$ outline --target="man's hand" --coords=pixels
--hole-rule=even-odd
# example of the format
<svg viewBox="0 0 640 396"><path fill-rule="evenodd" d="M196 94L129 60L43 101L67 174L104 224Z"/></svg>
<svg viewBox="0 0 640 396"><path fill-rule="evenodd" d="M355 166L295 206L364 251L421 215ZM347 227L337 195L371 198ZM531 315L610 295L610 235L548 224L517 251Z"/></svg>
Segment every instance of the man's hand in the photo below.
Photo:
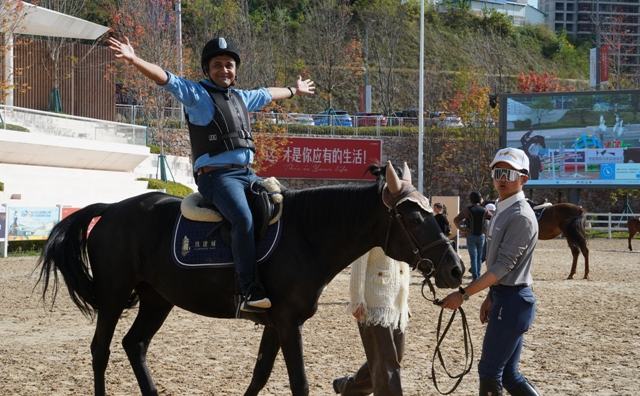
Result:
<svg viewBox="0 0 640 396"><path fill-rule="evenodd" d="M489 295L487 295L480 308L480 312L479 313L480 317L480 321L484 324L488 322L489 313L492 305L492 303L491 299Z"/></svg>
<svg viewBox="0 0 640 396"><path fill-rule="evenodd" d="M354 311L353 310L352 314L358 321L360 321L364 320L365 316L365 311L364 306L361 302L360 304L358 304Z"/></svg>
<svg viewBox="0 0 640 396"><path fill-rule="evenodd" d="M448 309L455 310L461 306L464 300L462 294L458 291L456 291L451 293L446 297L442 300L442 302L441 306Z"/></svg>
<svg viewBox="0 0 640 396"><path fill-rule="evenodd" d="M136 56L133 48L130 43L129 39L125 36L126 43L122 43L113 37L110 37L107 41L109 48L115 52L115 56L117 59L121 59L130 64L132 63Z"/></svg>
<svg viewBox="0 0 640 396"><path fill-rule="evenodd" d="M313 95L315 92L315 88L314 83L313 81L309 79L303 80L301 76L298 76L298 80L296 82L296 95Z"/></svg>

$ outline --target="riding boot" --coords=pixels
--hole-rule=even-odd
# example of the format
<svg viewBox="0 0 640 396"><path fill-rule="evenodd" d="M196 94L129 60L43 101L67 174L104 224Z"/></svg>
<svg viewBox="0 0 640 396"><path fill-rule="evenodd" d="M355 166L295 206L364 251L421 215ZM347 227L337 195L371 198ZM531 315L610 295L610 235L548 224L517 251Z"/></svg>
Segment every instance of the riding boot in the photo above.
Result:
<svg viewBox="0 0 640 396"><path fill-rule="evenodd" d="M511 396L540 396L540 395L533 385L525 378L523 382L519 383L515 388L507 389Z"/></svg>
<svg viewBox="0 0 640 396"><path fill-rule="evenodd" d="M501 383L494 379L488 378L481 378L480 381L479 392L479 396L501 396L503 395Z"/></svg>

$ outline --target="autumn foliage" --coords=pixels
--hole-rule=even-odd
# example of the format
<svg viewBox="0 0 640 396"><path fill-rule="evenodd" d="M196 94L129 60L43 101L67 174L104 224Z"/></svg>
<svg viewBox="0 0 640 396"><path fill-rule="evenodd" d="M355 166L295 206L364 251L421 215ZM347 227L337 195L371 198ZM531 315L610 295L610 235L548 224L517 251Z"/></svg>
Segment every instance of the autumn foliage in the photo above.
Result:
<svg viewBox="0 0 640 396"><path fill-rule="evenodd" d="M563 88L559 82L556 75L549 73L542 73L530 72L528 73L520 73L518 77L518 91L524 93L547 92L554 92L563 91Z"/></svg>

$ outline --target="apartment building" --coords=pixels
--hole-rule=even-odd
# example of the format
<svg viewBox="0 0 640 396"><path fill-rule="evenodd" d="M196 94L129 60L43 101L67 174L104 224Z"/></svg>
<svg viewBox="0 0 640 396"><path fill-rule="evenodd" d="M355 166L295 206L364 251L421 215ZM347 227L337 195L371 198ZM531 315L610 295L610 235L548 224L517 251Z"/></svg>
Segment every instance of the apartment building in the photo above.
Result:
<svg viewBox="0 0 640 396"><path fill-rule="evenodd" d="M492 10L506 15L510 18L514 25L519 26L537 24L544 24L546 19L544 13L537 8L538 0L470 0L465 2L468 5L471 12L477 15L482 15L487 12ZM445 12L447 5L452 3L440 0L440 10Z"/></svg>
<svg viewBox="0 0 640 396"><path fill-rule="evenodd" d="M606 44L609 48L609 56L617 62L625 71L634 73L640 71L640 0L540 0L540 8L547 16L547 25L553 30L557 32L565 30L569 36L577 39L590 40L594 43Z"/></svg>

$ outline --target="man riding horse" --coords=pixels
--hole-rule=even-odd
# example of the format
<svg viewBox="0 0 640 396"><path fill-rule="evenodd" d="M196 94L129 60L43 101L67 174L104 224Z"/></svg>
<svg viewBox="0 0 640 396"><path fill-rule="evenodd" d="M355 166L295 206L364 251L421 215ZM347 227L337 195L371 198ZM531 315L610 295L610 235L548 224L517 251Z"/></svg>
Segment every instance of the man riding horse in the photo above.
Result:
<svg viewBox="0 0 640 396"><path fill-rule="evenodd" d="M175 96L184 106L192 149L193 169L199 191L206 200L214 204L221 213L231 224L232 253L241 291L246 300L241 310L252 311L271 308L271 303L256 273L256 251L254 239L254 224L245 193L251 184L259 179L250 167L254 157L255 149L248 112L259 110L273 100L291 98L296 95L312 95L315 89L313 81L298 78L296 87L276 88L261 88L253 90L241 90L233 88L237 80L237 69L241 62L239 50L224 38L214 38L204 46L201 56L201 66L206 78L196 82L179 77L137 56L127 37L124 43L111 36L108 42L116 57L135 67L140 72Z"/></svg>

